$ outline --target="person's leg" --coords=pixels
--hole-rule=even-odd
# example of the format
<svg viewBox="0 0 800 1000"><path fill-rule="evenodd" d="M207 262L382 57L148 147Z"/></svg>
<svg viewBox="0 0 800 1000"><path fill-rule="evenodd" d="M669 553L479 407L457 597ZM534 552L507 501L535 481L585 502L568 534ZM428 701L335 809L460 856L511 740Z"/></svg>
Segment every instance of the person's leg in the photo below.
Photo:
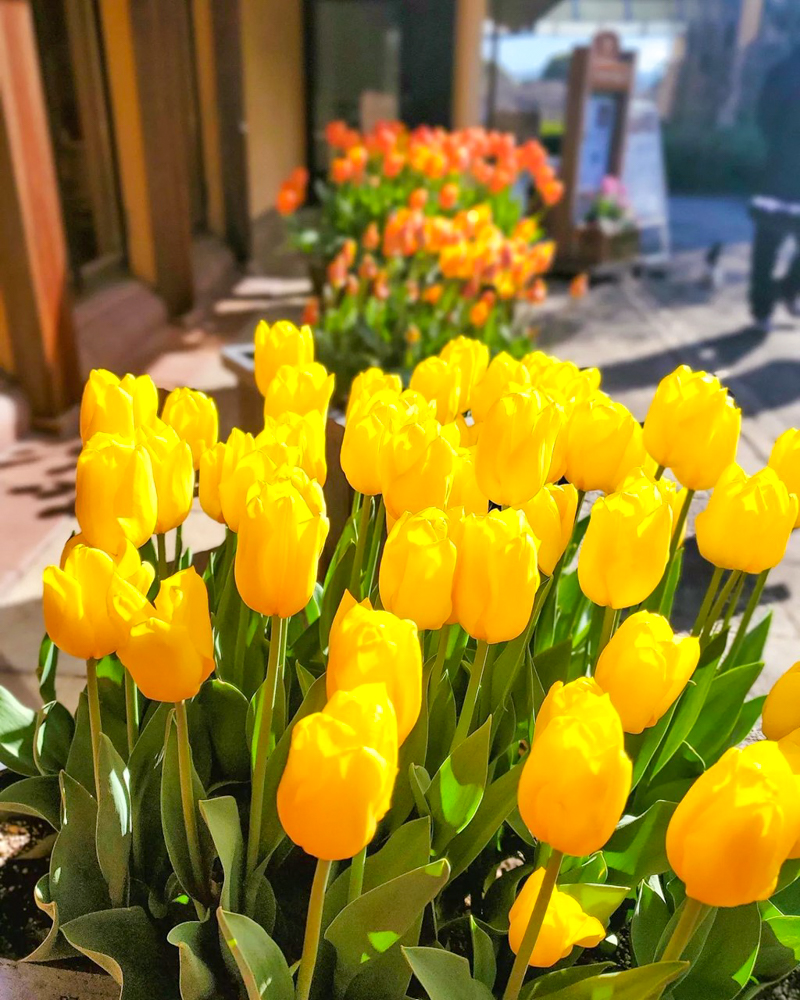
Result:
<svg viewBox="0 0 800 1000"><path fill-rule="evenodd" d="M755 221L755 231L752 250L750 289L750 304L752 316L757 323L766 323L771 317L778 292L773 276L778 254L785 235L784 230L773 221L756 216Z"/></svg>
<svg viewBox="0 0 800 1000"><path fill-rule="evenodd" d="M800 225L796 225L793 229L792 233L794 240L793 255L788 269L781 284L781 296L791 314L796 316L800 315Z"/></svg>

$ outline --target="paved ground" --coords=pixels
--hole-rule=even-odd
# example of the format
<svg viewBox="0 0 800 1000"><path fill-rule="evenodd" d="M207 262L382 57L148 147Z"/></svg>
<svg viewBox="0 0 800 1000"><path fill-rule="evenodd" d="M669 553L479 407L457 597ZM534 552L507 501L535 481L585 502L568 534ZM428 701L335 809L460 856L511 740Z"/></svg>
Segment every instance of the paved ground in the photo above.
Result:
<svg viewBox="0 0 800 1000"><path fill-rule="evenodd" d="M541 319L540 346L582 365L598 365L604 371L604 387L643 420L656 383L681 362L718 372L729 384L745 414L739 460L752 473L766 462L774 438L787 426L800 426L800 324L783 315L770 335L758 338L748 328L745 300L748 248L749 223L742 202L681 199L672 214L675 244L683 247L665 276L629 277L595 287L586 299L552 310ZM73 468L79 445L76 439L57 442L32 437L0 455L0 506L4 527L0 558L0 680L31 704L36 700L35 664L41 634L40 585L42 567L56 560L75 523ZM148 368L164 390L183 383L220 394L225 424L237 419L232 377L219 363L219 346L227 341L249 337L258 314L296 315L297 299L275 302L251 285L238 289L192 319L192 326ZM772 575L764 597L776 616L767 651L768 666L761 689L800 657L800 535L792 538L786 560ZM687 580L678 609L680 624L689 627L710 574L694 547L691 525L687 551ZM704 252L717 233L727 245L722 259L723 285L715 290L704 283ZM216 543L218 528L196 511L186 527L187 540L197 549ZM82 665L64 660L60 696L71 704L82 683Z"/></svg>

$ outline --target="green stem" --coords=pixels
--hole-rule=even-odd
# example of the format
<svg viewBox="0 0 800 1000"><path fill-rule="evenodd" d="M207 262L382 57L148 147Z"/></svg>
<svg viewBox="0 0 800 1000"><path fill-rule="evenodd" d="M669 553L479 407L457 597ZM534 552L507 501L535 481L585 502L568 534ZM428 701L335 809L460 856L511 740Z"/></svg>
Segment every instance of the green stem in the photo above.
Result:
<svg viewBox="0 0 800 1000"><path fill-rule="evenodd" d="M173 566L173 573L178 571L183 551L183 545L182 532L183 524L178 524L175 530L175 552Z"/></svg>
<svg viewBox="0 0 800 1000"><path fill-rule="evenodd" d="M701 634L701 642L707 641L714 626L719 618L726 603L734 587L742 574L737 571L731 571L725 584L719 593L708 615Z"/></svg>
<svg viewBox="0 0 800 1000"><path fill-rule="evenodd" d="M166 538L164 533L159 533L156 535L157 553L157 574L159 582L167 578Z"/></svg>
<svg viewBox="0 0 800 1000"><path fill-rule="evenodd" d="M331 860L318 859L308 909L303 949L298 974L296 993L296 1000L308 1000L314 972L321 933L321 926L325 893L331 867Z"/></svg>
<svg viewBox="0 0 800 1000"><path fill-rule="evenodd" d="M724 572L723 568L715 567L715 569L696 619L692 631L692 636L698 637L702 634L708 614L712 606Z"/></svg>
<svg viewBox="0 0 800 1000"><path fill-rule="evenodd" d="M724 617L723 624L723 630L729 627L733 615L738 605L744 586L746 578L746 574L742 572L740 575Z"/></svg>
<svg viewBox="0 0 800 1000"><path fill-rule="evenodd" d="M203 885L203 875L202 856L193 791L191 750L189 738L188 722L185 701L175 703L175 714L178 738L179 777L184 824L186 829L191 868L197 885Z"/></svg>
<svg viewBox="0 0 800 1000"><path fill-rule="evenodd" d="M620 613L619 609L614 609L610 607L605 607L603 613L603 617L597 652L597 657L599 657L613 635L617 627Z"/></svg>
<svg viewBox="0 0 800 1000"><path fill-rule="evenodd" d="M446 657L448 644L451 631L451 625L445 624L440 630L436 656L429 681L429 696L431 705L435 698L443 673Z"/></svg>
<svg viewBox="0 0 800 1000"><path fill-rule="evenodd" d="M381 497L374 522L367 563L366 578L366 596L370 596L372 592L375 574L378 562L378 558L385 520L385 506L383 497Z"/></svg>
<svg viewBox="0 0 800 1000"><path fill-rule="evenodd" d="M735 665L735 659L739 652L744 641L749 624L761 598L770 570L766 569L758 577L753 591L747 604L741 620L731 649L726 658L726 662L732 666Z"/></svg>
<svg viewBox="0 0 800 1000"><path fill-rule="evenodd" d="M467 738L474 713L482 678L488 655L489 645L485 640L478 640L475 658L472 668L468 685L456 730L451 747L451 752Z"/></svg>
<svg viewBox="0 0 800 1000"><path fill-rule="evenodd" d="M351 592L358 602L362 600L361 580L362 576L362 567L370 521L372 502L372 497L364 496L359 515L356 548L349 586Z"/></svg>
<svg viewBox="0 0 800 1000"><path fill-rule="evenodd" d="M349 877L348 898L348 903L352 902L362 894L364 878L364 873L366 858L366 846L353 857L351 865Z"/></svg>
<svg viewBox="0 0 800 1000"><path fill-rule="evenodd" d="M695 492L694 490L687 490L686 495L673 530L670 546L668 564L671 563L679 544L683 530Z"/></svg>
<svg viewBox="0 0 800 1000"><path fill-rule="evenodd" d="M137 687L131 673L124 667L125 700L126 704L126 722L129 757L132 752L139 735L139 703Z"/></svg>
<svg viewBox="0 0 800 1000"><path fill-rule="evenodd" d="M581 513L586 495L586 491L577 490L577 500L574 524L572 533L564 554L563 559L565 565L569 565L577 549L576 535Z"/></svg>
<svg viewBox="0 0 800 1000"><path fill-rule="evenodd" d="M518 952L502 1000L517 1000L538 938L557 879L563 858L562 852L553 850L547 863L542 884Z"/></svg>
<svg viewBox="0 0 800 1000"><path fill-rule="evenodd" d="M665 471L665 466L661 465L658 465L654 477L656 481L661 479Z"/></svg>
<svg viewBox="0 0 800 1000"><path fill-rule="evenodd" d="M91 746L94 772L96 797L99 804L100 798L100 738L102 731L102 725L97 676L97 659L89 658L86 662L87 684L87 697L89 713Z"/></svg>
<svg viewBox="0 0 800 1000"><path fill-rule="evenodd" d="M246 871L249 875L257 868L260 845L266 769L270 751L271 733L276 689L281 672L282 662L281 656L284 630L289 622L274 614L271 620L270 646L266 680L260 714L257 724L256 747L250 808Z"/></svg>
<svg viewBox="0 0 800 1000"><path fill-rule="evenodd" d="M661 962L679 961L692 937L710 908L709 906L687 896L680 916L661 958Z"/></svg>

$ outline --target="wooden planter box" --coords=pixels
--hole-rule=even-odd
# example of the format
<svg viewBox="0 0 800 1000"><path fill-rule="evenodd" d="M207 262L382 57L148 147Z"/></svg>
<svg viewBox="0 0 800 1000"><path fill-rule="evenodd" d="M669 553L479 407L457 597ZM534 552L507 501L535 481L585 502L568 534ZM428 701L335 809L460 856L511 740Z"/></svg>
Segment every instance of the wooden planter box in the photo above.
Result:
<svg viewBox="0 0 800 1000"><path fill-rule="evenodd" d="M607 265L628 262L636 259L639 254L639 231L634 228L625 229L615 233L608 233L595 224L588 224L579 228L576 233L578 257L585 262L586 269L593 269Z"/></svg>
<svg viewBox="0 0 800 1000"><path fill-rule="evenodd" d="M111 977L100 971L93 973L74 971L59 965L41 964L29 964L22 962L12 962L0 959L0 999L5 1000L119 1000L120 988Z"/></svg>

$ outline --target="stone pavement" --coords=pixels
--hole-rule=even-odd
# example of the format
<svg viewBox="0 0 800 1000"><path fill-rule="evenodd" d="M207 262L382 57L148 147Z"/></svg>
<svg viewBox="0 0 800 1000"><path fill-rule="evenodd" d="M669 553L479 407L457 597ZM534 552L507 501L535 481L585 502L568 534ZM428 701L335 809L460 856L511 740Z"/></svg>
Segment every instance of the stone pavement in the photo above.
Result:
<svg viewBox="0 0 800 1000"><path fill-rule="evenodd" d="M594 287L586 299L572 304L562 293L554 297L567 305L540 315L539 346L581 365L597 365L604 370L603 386L643 420L657 382L680 362L715 371L727 381L745 414L739 460L750 473L765 464L773 441L787 426L800 426L800 323L781 315L773 332L761 339L748 330L745 297L749 249L745 243L728 246L722 260L727 279L718 291L702 284L704 234L695 249L679 253L665 276L628 277ZM74 464L79 446L78 440L56 442L36 438L21 442L0 456L0 512L4 527L0 556L0 681L32 705L36 700L36 655L42 631L40 601L42 568L56 559L73 526ZM219 364L219 344L251 336L255 318L262 312L297 316L297 300L258 299L258 289L249 286L215 304L213 314L233 317L223 335L198 320L193 337L158 357L148 368L162 389L185 383L220 395L225 425L237 418L230 374ZM767 650L767 666L759 691L800 657L800 533L794 534L784 563L771 575L763 601L774 609L774 622ZM689 628L711 573L698 555L690 526L684 583L677 609L679 624ZM186 541L198 550L216 544L219 528L195 510L186 526ZM72 705L82 684L82 665L65 657L59 680L61 699Z"/></svg>

